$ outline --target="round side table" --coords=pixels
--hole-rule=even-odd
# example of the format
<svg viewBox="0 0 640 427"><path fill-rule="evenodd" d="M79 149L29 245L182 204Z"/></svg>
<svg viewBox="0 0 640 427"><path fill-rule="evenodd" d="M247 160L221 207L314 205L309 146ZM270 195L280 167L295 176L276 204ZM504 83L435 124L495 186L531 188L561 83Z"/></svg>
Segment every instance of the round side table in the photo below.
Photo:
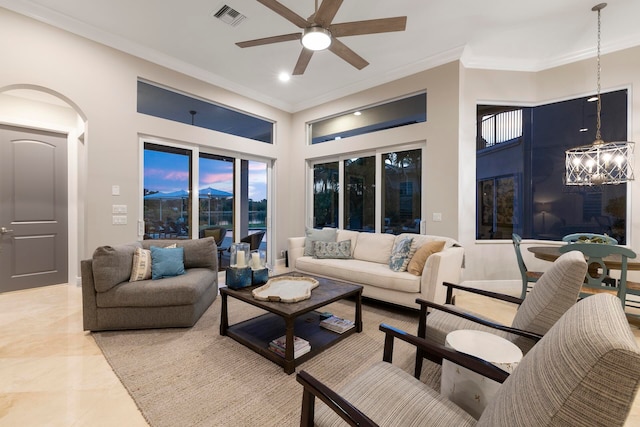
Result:
<svg viewBox="0 0 640 427"><path fill-rule="evenodd" d="M443 360L441 380L441 394L478 419L489 401L498 390L501 384L447 360ZM456 330L447 335L445 345L460 352L478 357L502 369L511 374L523 356L522 351L513 343L503 338L484 331L472 330Z"/></svg>

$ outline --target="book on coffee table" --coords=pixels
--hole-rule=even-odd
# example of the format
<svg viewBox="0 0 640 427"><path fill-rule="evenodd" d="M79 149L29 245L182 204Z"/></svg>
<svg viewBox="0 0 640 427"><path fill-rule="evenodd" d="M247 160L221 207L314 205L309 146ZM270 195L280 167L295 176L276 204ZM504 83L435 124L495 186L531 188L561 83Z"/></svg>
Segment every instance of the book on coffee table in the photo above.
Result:
<svg viewBox="0 0 640 427"><path fill-rule="evenodd" d="M342 333L354 327L356 325L353 321L335 316L332 316L320 322L320 326L337 333Z"/></svg>
<svg viewBox="0 0 640 427"><path fill-rule="evenodd" d="M310 351L311 349L310 343L308 341L294 335L294 359ZM286 344L286 335L281 337L273 340L269 343L269 349L279 355L285 358Z"/></svg>

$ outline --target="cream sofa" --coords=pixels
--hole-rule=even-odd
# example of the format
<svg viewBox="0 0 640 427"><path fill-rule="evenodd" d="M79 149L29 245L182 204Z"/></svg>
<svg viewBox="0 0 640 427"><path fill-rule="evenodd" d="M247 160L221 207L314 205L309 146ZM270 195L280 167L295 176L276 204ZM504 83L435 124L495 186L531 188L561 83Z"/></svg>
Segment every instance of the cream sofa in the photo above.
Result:
<svg viewBox="0 0 640 427"><path fill-rule="evenodd" d="M363 285L363 296L374 299L417 309L416 297L444 304L446 292L443 282L459 283L464 253L464 249L453 239L439 236L404 233L397 236L389 234L359 232L347 230L337 230L337 242L351 240L351 259L319 259L312 256L304 256L307 237L293 237L288 239L288 257L289 267L299 272L346 281L352 283ZM394 244L405 237L413 237L413 243L418 250L425 243L436 240L445 242L443 250L428 257L420 276L404 271L400 272L392 271L389 266L389 261Z"/></svg>

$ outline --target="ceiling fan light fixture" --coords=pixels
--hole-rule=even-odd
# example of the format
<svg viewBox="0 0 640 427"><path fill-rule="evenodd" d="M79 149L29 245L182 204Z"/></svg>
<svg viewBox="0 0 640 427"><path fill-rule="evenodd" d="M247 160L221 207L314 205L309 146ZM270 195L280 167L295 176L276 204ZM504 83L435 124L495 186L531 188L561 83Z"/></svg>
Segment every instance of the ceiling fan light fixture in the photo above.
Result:
<svg viewBox="0 0 640 427"><path fill-rule="evenodd" d="M330 46L331 42L331 33L327 29L317 26L312 26L314 27L304 28L303 33L301 40L302 45L309 50L318 51L326 49Z"/></svg>

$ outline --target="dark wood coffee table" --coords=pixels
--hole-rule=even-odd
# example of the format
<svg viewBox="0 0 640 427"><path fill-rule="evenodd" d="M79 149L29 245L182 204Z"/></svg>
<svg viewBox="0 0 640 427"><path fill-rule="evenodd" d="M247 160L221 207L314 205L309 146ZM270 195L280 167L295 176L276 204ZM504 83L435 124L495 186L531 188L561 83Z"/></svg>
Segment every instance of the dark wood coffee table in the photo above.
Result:
<svg viewBox="0 0 640 427"><path fill-rule="evenodd" d="M314 277L320 284L313 290L309 299L293 303L262 301L253 298L251 291L257 287L249 287L236 290L225 287L220 288L222 303L220 330L221 335L230 337L284 368L285 373L290 374L294 372L297 365L313 357L353 333L362 331L361 286L315 276L290 273L285 276L299 276ZM316 310L333 302L350 297L355 297L355 327L341 334L319 327L320 313ZM265 314L233 325L228 325L228 307L227 300L229 296L267 311ZM310 342L311 351L294 359L293 336L300 337ZM271 341L286 334L286 350L284 358L275 353L268 348Z"/></svg>

